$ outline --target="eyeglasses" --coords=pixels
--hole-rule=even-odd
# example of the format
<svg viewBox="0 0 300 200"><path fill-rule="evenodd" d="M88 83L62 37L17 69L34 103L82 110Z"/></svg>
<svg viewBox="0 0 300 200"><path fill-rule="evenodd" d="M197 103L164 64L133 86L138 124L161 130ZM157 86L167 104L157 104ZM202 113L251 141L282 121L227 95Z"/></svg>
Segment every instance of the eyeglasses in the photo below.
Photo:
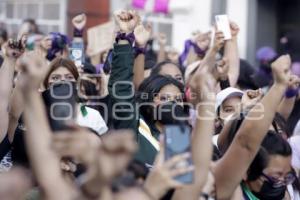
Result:
<svg viewBox="0 0 300 200"><path fill-rule="evenodd" d="M262 173L262 176L267 179L268 182L271 183L273 188L277 188L291 184L295 181L296 177L294 173L293 172L289 172L284 178L284 180L280 180L277 178L271 177L273 176L269 176L264 173Z"/></svg>

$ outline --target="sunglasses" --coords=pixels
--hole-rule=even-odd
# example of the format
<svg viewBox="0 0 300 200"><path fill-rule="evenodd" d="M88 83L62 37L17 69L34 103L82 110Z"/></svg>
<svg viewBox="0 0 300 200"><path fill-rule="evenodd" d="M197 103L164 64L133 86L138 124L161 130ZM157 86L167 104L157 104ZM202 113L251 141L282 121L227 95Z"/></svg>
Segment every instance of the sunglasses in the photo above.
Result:
<svg viewBox="0 0 300 200"><path fill-rule="evenodd" d="M271 176L269 176L264 173L262 173L262 176L270 183L271 183L273 188L277 188L291 184L295 181L296 177L294 173L293 172L289 172L284 178L284 180L280 180L277 178L275 178Z"/></svg>

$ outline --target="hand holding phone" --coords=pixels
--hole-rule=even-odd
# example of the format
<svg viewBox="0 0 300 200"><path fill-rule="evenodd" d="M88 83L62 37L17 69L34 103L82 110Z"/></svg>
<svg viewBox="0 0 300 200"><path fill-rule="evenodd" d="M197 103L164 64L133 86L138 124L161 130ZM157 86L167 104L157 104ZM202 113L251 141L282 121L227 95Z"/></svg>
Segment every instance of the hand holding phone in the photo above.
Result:
<svg viewBox="0 0 300 200"><path fill-rule="evenodd" d="M191 129L189 126L185 125L169 125L165 127L165 135L164 139L165 149L165 160L167 161L171 159L176 156L184 154L190 154L191 148ZM185 184L189 184L193 183L193 172L189 172L175 177L175 180L181 183ZM192 161L191 157L188 158L178 163L173 167L177 168L191 166L192 166Z"/></svg>
<svg viewBox="0 0 300 200"><path fill-rule="evenodd" d="M216 15L215 18L217 29L218 31L222 31L224 35L224 39L226 40L230 40L232 37L230 27L229 19L227 15Z"/></svg>
<svg viewBox="0 0 300 200"><path fill-rule="evenodd" d="M70 48L69 47L69 52L70 58L74 63L77 67L79 67L83 65L84 59L84 46L83 41L77 41L79 42L73 41Z"/></svg>
<svg viewBox="0 0 300 200"><path fill-rule="evenodd" d="M181 129L181 135L183 132L183 138L178 138L174 141L173 145L178 144L180 139L184 139L183 145L179 145L185 149L189 149L190 139L190 131L189 127L185 127L181 128L180 126L173 125L166 127L167 134L161 135L160 140L160 150L157 155L153 166L151 166L150 172L146 179L143 187L150 195L156 199L161 199L170 189L174 189L179 188L185 185L193 182L193 175L194 167L191 163L191 155L189 151L174 151L169 149L173 149L172 144L170 144L170 139L174 137L170 135L170 131ZM168 146L165 145L168 143Z"/></svg>

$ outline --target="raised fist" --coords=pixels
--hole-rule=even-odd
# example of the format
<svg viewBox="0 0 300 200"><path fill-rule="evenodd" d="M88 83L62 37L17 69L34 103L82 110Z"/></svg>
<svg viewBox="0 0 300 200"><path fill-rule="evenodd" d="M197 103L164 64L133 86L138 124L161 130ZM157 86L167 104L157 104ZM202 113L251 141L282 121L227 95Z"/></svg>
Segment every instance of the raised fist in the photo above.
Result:
<svg viewBox="0 0 300 200"><path fill-rule="evenodd" d="M75 28L79 30L81 30L85 27L87 19L86 15L85 14L81 14L76 16L72 19L72 23Z"/></svg>
<svg viewBox="0 0 300 200"><path fill-rule="evenodd" d="M283 55L281 56L271 64L272 71L273 75L274 82L280 84L282 84L286 86L289 84L291 77L291 72L290 68L291 64L291 59L289 55Z"/></svg>
<svg viewBox="0 0 300 200"><path fill-rule="evenodd" d="M122 10L114 13L114 16L118 26L120 30L120 32L127 33L127 34L133 32L133 31L140 21L140 18L136 11L126 11Z"/></svg>
<svg viewBox="0 0 300 200"><path fill-rule="evenodd" d="M17 59L22 55L25 51L27 36L28 35L24 35L18 40L9 39L6 43L3 44L2 49L4 58L11 58L16 60Z"/></svg>

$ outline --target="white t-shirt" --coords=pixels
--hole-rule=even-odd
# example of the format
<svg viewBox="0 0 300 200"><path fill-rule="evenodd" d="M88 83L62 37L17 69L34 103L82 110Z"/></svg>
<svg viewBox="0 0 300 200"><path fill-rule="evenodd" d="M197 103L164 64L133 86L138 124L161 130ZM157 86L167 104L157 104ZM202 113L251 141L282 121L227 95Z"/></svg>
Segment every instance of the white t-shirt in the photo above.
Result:
<svg viewBox="0 0 300 200"><path fill-rule="evenodd" d="M287 189L290 196L290 199L293 200L300 200L300 196L298 191L294 190L295 189L291 186L293 185L289 185L288 184Z"/></svg>
<svg viewBox="0 0 300 200"><path fill-rule="evenodd" d="M292 166L295 168L299 170L300 168L300 135L295 135L297 136L294 136L289 139L289 143L292 149Z"/></svg>
<svg viewBox="0 0 300 200"><path fill-rule="evenodd" d="M102 117L98 111L92 108L85 106L85 108L87 112L87 113L84 117L79 106L79 109L77 117L77 121L78 125L85 127L91 128L92 129L98 133L100 135L105 134L103 133L107 132L108 128L105 122Z"/></svg>
<svg viewBox="0 0 300 200"><path fill-rule="evenodd" d="M293 134L294 135L300 135L300 120L299 120L294 129Z"/></svg>

